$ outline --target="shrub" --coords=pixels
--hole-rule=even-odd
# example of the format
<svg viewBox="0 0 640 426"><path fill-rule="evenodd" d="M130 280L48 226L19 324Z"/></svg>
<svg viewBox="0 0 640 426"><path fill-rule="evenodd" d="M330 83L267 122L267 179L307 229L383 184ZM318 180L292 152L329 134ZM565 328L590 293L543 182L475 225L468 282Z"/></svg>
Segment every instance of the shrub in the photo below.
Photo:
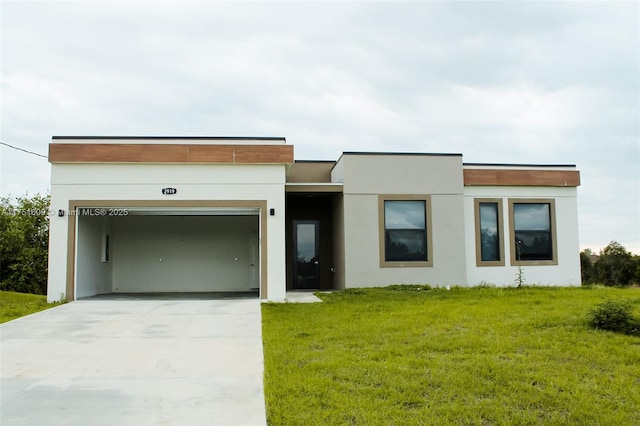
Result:
<svg viewBox="0 0 640 426"><path fill-rule="evenodd" d="M581 272L582 284L586 285L594 282L594 273L595 269L594 262L590 259L593 254L591 250L587 248L587 249L581 251L580 256Z"/></svg>
<svg viewBox="0 0 640 426"><path fill-rule="evenodd" d="M46 294L50 201L49 196L37 194L31 197L27 195L13 199L9 197L0 197L0 290L39 294Z"/></svg>
<svg viewBox="0 0 640 426"><path fill-rule="evenodd" d="M633 318L633 307L630 302L619 300L608 300L594 307L590 312L588 319L590 326L596 329L607 330L616 332L620 332L628 334L638 334L639 330L639 321Z"/></svg>
<svg viewBox="0 0 640 426"><path fill-rule="evenodd" d="M625 286L634 283L637 279L638 259L633 254L626 250L626 248L616 241L611 241L610 244L601 251L598 261L594 265L595 273L592 279L603 284L611 286Z"/></svg>

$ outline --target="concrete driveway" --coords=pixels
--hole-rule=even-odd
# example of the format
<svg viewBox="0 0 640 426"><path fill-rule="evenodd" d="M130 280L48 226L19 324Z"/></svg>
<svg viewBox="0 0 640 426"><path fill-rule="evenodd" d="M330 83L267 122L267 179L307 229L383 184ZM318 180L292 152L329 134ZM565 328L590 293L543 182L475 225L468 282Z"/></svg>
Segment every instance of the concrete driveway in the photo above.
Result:
<svg viewBox="0 0 640 426"><path fill-rule="evenodd" d="M155 298L109 297L77 301L0 325L1 353L0 422L1 426L24 425L253 425L266 425L263 386L263 357L260 304L257 298L219 300Z"/></svg>

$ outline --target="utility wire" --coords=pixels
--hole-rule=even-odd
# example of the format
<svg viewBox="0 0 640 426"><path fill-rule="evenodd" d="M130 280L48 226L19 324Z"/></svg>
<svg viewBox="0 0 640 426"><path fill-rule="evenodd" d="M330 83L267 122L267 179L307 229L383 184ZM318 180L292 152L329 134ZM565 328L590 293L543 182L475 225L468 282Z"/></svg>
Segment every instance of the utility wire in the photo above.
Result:
<svg viewBox="0 0 640 426"><path fill-rule="evenodd" d="M0 142L0 145L2 145L30 154L45 158L47 158L49 157L35 152L34 152L21 148L2 142Z"/></svg>

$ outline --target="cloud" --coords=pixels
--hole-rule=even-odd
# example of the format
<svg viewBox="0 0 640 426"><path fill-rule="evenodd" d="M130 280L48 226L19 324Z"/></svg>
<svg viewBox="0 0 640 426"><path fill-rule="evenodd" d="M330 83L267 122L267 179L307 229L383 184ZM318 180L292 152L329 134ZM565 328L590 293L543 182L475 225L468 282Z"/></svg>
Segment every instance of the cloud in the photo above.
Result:
<svg viewBox="0 0 640 426"><path fill-rule="evenodd" d="M640 253L638 166L640 162L640 41L637 2L407 2L263 3L106 1L98 2L2 2L2 140L45 154L52 135L259 135L288 137L300 159L337 159L342 151L411 151L463 153L466 162L549 163L577 163L584 184L579 189L581 242L597 250L614 238ZM45 160L2 148L2 192L46 191L50 169Z"/></svg>

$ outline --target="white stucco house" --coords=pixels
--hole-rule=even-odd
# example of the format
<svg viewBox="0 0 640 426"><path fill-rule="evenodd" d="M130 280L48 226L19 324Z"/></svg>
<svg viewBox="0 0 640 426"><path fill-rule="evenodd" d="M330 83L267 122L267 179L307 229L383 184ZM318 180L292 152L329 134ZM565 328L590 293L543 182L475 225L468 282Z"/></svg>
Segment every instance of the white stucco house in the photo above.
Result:
<svg viewBox="0 0 640 426"><path fill-rule="evenodd" d="M263 300L284 300L289 289L340 289L405 283L472 286L485 283L501 286L513 285L519 264L525 268L527 284L580 286L580 272L577 215L577 189L581 178L574 165L467 164L459 154L344 152L337 161L295 161L294 147L281 138L243 137L58 137L53 137L48 152L51 165L51 204L55 213L50 222L48 301L79 298L108 293L191 292L253 292Z"/></svg>

